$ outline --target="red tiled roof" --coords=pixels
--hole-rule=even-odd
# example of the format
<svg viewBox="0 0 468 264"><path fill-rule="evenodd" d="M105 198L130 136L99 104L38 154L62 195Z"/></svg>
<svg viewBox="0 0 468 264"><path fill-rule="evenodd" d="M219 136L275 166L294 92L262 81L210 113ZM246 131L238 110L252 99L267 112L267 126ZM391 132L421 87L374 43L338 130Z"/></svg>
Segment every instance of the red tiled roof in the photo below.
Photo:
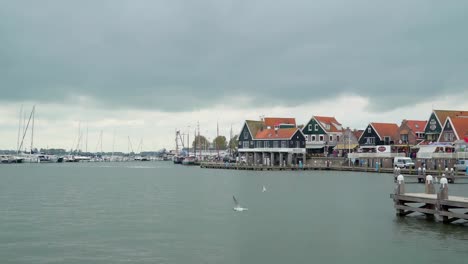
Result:
<svg viewBox="0 0 468 264"><path fill-rule="evenodd" d="M342 124L338 122L335 118L336 117L317 116L314 116L315 119L319 122L324 124L328 124L330 128L328 130L325 126L324 128L326 131L331 132L341 132L343 128L339 129L334 125L342 126L340 125Z"/></svg>
<svg viewBox="0 0 468 264"><path fill-rule="evenodd" d="M357 139L359 139L364 131L362 130L356 130L352 131L352 132Z"/></svg>
<svg viewBox="0 0 468 264"><path fill-rule="evenodd" d="M382 141L385 136L389 137L395 141L396 140L399 138L398 131L399 127L397 124L393 123L371 123L371 124L378 134L382 139Z"/></svg>
<svg viewBox="0 0 468 264"><path fill-rule="evenodd" d="M464 137L468 136L468 118L458 117L452 117L454 118L450 118L450 119L452 122L454 130L456 131L458 136L461 141L462 139L463 141Z"/></svg>
<svg viewBox="0 0 468 264"><path fill-rule="evenodd" d="M275 126L281 124L291 124L295 126L296 126L296 123L295 118L285 118L269 117L265 117L264 120L264 122L267 127L269 126L273 128Z"/></svg>
<svg viewBox="0 0 468 264"><path fill-rule="evenodd" d="M256 134L255 139L289 139L295 134L298 129L299 128L286 128L278 129L276 132L274 128L270 128L272 129L267 129L261 130Z"/></svg>
<svg viewBox="0 0 468 264"><path fill-rule="evenodd" d="M436 115L441 123L442 127L444 125L447 118L448 117L456 117L463 116L468 117L468 111L452 110L433 110L433 111Z"/></svg>
<svg viewBox="0 0 468 264"><path fill-rule="evenodd" d="M407 124L407 126L411 129L413 133L420 132L424 132L424 130L426 126L427 120L406 120Z"/></svg>

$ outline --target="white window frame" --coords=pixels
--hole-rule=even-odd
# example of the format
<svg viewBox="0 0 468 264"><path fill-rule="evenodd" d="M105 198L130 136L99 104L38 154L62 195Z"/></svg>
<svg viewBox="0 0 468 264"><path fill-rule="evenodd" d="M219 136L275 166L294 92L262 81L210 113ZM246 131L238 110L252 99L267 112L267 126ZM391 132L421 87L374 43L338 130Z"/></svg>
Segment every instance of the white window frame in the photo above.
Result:
<svg viewBox="0 0 468 264"><path fill-rule="evenodd" d="M330 142L333 141L333 135L329 135L329 140Z"/></svg>
<svg viewBox="0 0 468 264"><path fill-rule="evenodd" d="M315 124L314 129L314 131L318 131L318 124Z"/></svg>
<svg viewBox="0 0 468 264"><path fill-rule="evenodd" d="M249 141L243 141L243 143L242 147L245 148L249 148Z"/></svg>
<svg viewBox="0 0 468 264"><path fill-rule="evenodd" d="M312 135L311 137L311 141L316 141L317 138L316 135Z"/></svg>
<svg viewBox="0 0 468 264"><path fill-rule="evenodd" d="M324 135L319 135L319 141L324 141Z"/></svg>
<svg viewBox="0 0 468 264"><path fill-rule="evenodd" d="M288 146L287 141L281 141L281 148L287 148Z"/></svg>
<svg viewBox="0 0 468 264"><path fill-rule="evenodd" d="M309 124L308 127L308 131L312 131L312 124Z"/></svg>

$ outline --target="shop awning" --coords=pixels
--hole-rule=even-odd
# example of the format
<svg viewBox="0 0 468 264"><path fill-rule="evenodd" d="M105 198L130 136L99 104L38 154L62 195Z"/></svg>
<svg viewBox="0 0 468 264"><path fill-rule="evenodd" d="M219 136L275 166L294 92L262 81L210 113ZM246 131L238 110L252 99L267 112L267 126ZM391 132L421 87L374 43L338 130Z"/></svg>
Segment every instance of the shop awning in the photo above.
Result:
<svg viewBox="0 0 468 264"><path fill-rule="evenodd" d="M428 158L432 158L432 152L433 154L437 147L438 146L421 146L419 149L418 153L417 151L417 158L423 158L421 159Z"/></svg>
<svg viewBox="0 0 468 264"><path fill-rule="evenodd" d="M333 148L338 150L345 149L343 150L350 149L354 149L358 147L360 145L356 144L338 144Z"/></svg>

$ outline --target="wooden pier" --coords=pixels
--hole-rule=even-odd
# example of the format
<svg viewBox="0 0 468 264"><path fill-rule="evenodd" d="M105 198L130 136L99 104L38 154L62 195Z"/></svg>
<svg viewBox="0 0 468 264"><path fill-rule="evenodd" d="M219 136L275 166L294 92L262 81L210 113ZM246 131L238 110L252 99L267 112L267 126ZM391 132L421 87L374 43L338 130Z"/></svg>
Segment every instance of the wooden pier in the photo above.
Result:
<svg viewBox="0 0 468 264"><path fill-rule="evenodd" d="M396 179L395 169L391 168L377 168L356 166L322 165L312 166L314 165L305 165L301 167L297 165L285 166L254 165L250 164L227 163L207 162L202 162L200 165L201 168L217 169L238 170L267 171L282 171L313 170L349 171L362 172L385 173L393 173ZM425 175L419 174L418 176L418 170L414 169L400 169L397 175L402 174L410 176L408 177L418 178L420 182L424 182L423 178L424 180ZM456 178L468 178L464 172L454 172L453 175L446 174L450 182ZM436 175L440 178L444 172L444 171L429 170L425 173L428 175Z"/></svg>
<svg viewBox="0 0 468 264"><path fill-rule="evenodd" d="M430 219L440 219L444 223L450 223L459 220L463 220L468 221L468 197L450 196L448 194L448 182L447 178L442 178L440 181L440 187L436 194L434 183L434 180L432 176L426 176L425 187L425 193L405 193L405 186L404 177L400 175L398 178L394 193L390 195L394 202L394 206L397 216L403 217L410 214L417 213L421 213Z"/></svg>

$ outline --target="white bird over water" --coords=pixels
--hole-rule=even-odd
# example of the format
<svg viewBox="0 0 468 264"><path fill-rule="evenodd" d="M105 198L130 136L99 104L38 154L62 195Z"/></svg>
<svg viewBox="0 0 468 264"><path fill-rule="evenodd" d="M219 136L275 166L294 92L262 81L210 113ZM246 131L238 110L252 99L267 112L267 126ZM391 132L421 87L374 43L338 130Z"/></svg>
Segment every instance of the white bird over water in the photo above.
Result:
<svg viewBox="0 0 468 264"><path fill-rule="evenodd" d="M234 204L235 202L235 207L232 209L235 211L241 212L243 211L247 211L248 209L249 208L245 208L241 207L237 200L235 196L233 196Z"/></svg>
<svg viewBox="0 0 468 264"><path fill-rule="evenodd" d="M263 184L262 192L266 192L266 190L267 190L265 186Z"/></svg>

